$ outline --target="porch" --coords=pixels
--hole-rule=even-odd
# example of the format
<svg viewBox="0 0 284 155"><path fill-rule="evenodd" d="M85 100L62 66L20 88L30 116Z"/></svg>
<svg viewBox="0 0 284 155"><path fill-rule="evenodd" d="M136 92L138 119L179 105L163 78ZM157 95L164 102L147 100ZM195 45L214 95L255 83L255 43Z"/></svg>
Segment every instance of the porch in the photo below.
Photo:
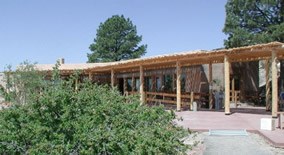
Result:
<svg viewBox="0 0 284 155"><path fill-rule="evenodd" d="M225 49L210 51L197 51L166 55L148 58L137 59L110 63L106 65L88 69L84 71L92 81L101 81L106 84L109 84L113 87L118 87L121 92L126 95L135 93L140 95L141 104L151 103L151 102L172 104L176 106L176 111L181 111L183 106L188 106L191 110L193 101L206 102L207 109L212 109L213 105L213 90L214 76L222 77L223 81L224 95L224 106L226 115L231 115L230 101L236 101L240 98L238 94L247 94L242 90L235 90L235 79L232 75L232 68L231 64L240 62L265 61L266 77L266 105L270 105L272 113L272 117L277 117L279 91L278 80L277 61L284 59L284 49L282 43L271 43L231 49ZM221 72L217 72L213 67L218 64L221 65ZM271 78L268 76L271 70ZM202 69L206 66L206 70ZM271 87L270 84L270 78L271 80Z"/></svg>

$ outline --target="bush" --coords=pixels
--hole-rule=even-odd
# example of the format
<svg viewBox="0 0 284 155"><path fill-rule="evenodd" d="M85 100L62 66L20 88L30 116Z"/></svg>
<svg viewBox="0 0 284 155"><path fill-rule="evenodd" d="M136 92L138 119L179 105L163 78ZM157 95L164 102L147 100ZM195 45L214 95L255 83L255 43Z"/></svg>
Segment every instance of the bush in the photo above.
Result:
<svg viewBox="0 0 284 155"><path fill-rule="evenodd" d="M80 85L79 90L75 91L73 85L72 79L68 81L61 81L54 83L42 90L40 94L36 94L31 101L31 103L22 105L17 104L10 108L0 111L0 154L98 154L183 154L190 147L179 140L188 135L188 132L179 127L173 125L172 121L175 116L173 112L166 112L163 107L155 107L139 106L139 102L138 97L122 97L116 89L111 89L107 86L100 86L92 84L88 82Z"/></svg>
<svg viewBox="0 0 284 155"><path fill-rule="evenodd" d="M25 61L19 65L15 71L12 71L12 67L11 66L7 66L7 70L4 72L5 74L3 82L6 83L5 90L4 87L0 88L0 95L4 97L6 102L12 102L16 104L25 104L29 102L29 100L34 93L40 91L40 88L44 87L45 83L44 79L44 75L42 74L37 70L36 71L35 64L37 63L33 63L33 64L28 61Z"/></svg>

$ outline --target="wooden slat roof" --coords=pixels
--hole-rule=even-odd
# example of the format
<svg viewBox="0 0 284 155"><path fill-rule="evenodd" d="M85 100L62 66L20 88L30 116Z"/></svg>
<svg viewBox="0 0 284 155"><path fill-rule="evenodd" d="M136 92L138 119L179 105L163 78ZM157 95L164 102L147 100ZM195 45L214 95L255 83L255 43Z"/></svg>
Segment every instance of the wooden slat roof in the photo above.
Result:
<svg viewBox="0 0 284 155"><path fill-rule="evenodd" d="M284 43L276 42L271 42L271 43L248 46L244 47L227 49L223 49L207 51L204 50L188 51L176 53L143 58L133 59L115 62L103 63L94 63L72 64L62 64L59 69L62 71L66 71L83 70L86 72L108 72L112 69L123 71L126 70L137 70L138 66L142 65L146 68L159 68L163 67L175 66L175 64L178 60L183 66L189 65L193 65L213 63L218 63L223 62L225 54L229 57L230 61L232 62L253 61L266 59L270 57L272 51L276 51L279 58L282 59L284 58ZM41 71L50 71L54 65L49 64L43 65L40 64L35 66Z"/></svg>

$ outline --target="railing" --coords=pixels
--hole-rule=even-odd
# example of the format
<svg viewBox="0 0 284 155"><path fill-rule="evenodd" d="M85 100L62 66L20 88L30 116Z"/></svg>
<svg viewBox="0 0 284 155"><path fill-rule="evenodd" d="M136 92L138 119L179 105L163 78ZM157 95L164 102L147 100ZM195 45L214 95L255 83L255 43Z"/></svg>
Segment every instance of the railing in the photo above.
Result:
<svg viewBox="0 0 284 155"><path fill-rule="evenodd" d="M177 104L176 97L177 96L176 93L162 92L144 92L145 94L145 100L147 103L151 103L155 102L158 103L173 104ZM181 104L182 106L189 105L191 109L192 107L193 101L198 101L198 103L203 102L209 102L208 100L209 94L207 93L200 93L188 92L186 93L182 93L181 96ZM125 95L139 95L139 92L137 91L128 91L130 92L125 92Z"/></svg>
<svg viewBox="0 0 284 155"><path fill-rule="evenodd" d="M234 102L235 104L236 109L238 104L238 103L240 100L240 91L238 91L234 90L236 91L230 90L230 101Z"/></svg>
<svg viewBox="0 0 284 155"><path fill-rule="evenodd" d="M177 103L176 99L177 97L176 93L172 93L158 92L145 92L146 96L146 102L158 102L162 103L175 104ZM183 105L188 104L192 105L192 103L194 100L198 100L200 99L200 95L192 92L193 93L185 93L181 94L181 104Z"/></svg>

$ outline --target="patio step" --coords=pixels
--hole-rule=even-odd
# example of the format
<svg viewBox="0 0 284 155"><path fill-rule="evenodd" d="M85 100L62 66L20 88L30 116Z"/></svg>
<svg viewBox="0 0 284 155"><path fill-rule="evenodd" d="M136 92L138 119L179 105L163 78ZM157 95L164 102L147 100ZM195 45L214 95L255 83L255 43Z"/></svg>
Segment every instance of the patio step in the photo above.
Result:
<svg viewBox="0 0 284 155"><path fill-rule="evenodd" d="M209 130L209 135L212 136L247 136L248 134L246 130L245 129L237 130L219 130L213 129L215 130Z"/></svg>

